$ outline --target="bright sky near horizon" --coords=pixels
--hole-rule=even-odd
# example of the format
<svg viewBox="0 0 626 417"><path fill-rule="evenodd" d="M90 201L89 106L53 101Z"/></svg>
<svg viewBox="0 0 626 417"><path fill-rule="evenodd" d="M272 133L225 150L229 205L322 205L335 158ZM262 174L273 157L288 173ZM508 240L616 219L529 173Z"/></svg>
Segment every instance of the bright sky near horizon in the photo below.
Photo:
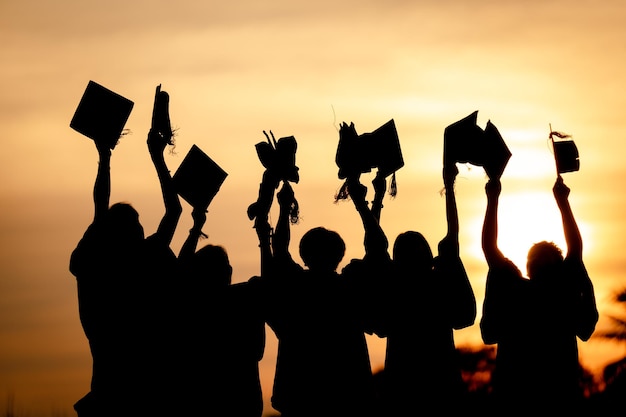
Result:
<svg viewBox="0 0 626 417"><path fill-rule="evenodd" d="M278 137L294 135L298 142L297 162L302 180L293 187L301 209L301 222L293 227L292 250L295 256L300 235L319 224L337 230L347 242L346 260L362 255L362 227L351 204L333 204L333 196L341 184L334 159L340 122L354 122L359 134L372 131L393 117L398 129L405 165L397 174L398 196L386 199L381 222L390 240L406 229L422 231L434 248L445 233L444 201L440 196L443 128L478 109L479 126L490 120L499 128L513 155L504 173L500 212L500 247L524 271L526 250L534 242L546 239L564 245L560 221L551 191L556 176L548 139L549 127L572 135L581 153L581 171L563 175L571 191L570 200L584 238L586 266L595 285L602 326L613 292L625 287L626 256L621 248L626 231L626 200L623 195L626 86L626 4L620 0L594 1L536 0L505 2L485 0L300 2L283 0L226 2L181 0L88 2L75 0L3 0L0 4L0 122L8 144L0 155L0 246L0 410L11 400L20 416L73 416L72 404L89 390L91 357L78 317L74 277L68 271L69 256L93 216L92 192L98 158L93 142L68 127L87 82L93 79L136 103L126 126L131 131L112 152L112 201L129 200L138 210L147 233L154 231L163 212L158 182L145 145L156 84L170 93L170 116L177 133L175 153L165 157L173 173L192 144L197 144L230 174L210 207L205 231L211 243L223 244L229 252L238 282L258 273L258 246L246 209L256 198L263 168L253 145L265 139L262 132L271 130ZM479 242L485 203L485 173L480 167L462 166L456 186L461 232L461 252L481 309L486 269ZM594 370L626 353L620 346L592 340L581 344L581 361ZM271 337L261 366L267 407L274 364L275 344ZM183 202L185 210L172 246L177 252L191 224L190 207ZM458 345L481 345L477 324L456 334ZM373 368L382 367L384 341L370 338Z"/></svg>

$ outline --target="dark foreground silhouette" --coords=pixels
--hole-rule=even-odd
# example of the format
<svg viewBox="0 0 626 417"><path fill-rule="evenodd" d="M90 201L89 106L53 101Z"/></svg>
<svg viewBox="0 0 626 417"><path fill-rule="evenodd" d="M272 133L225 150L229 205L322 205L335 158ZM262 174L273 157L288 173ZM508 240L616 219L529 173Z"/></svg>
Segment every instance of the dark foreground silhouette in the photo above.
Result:
<svg viewBox="0 0 626 417"><path fill-rule="evenodd" d="M155 98L155 113L162 115L154 119L147 140L147 145L161 188L165 210L156 232L146 237L137 212L130 203L120 202L109 206L111 187L110 160L117 137L96 134L93 139L99 155L97 174L93 191L94 207L93 221L71 255L69 271L76 277L80 320L89 343L93 362L92 380L89 393L75 404L75 408L79 416L112 416L163 415L172 411L178 404L166 402L171 394L176 364L169 358L176 342L172 337L174 324L168 289L176 275L176 258L169 246L175 231L182 209L163 155L168 144L172 144L172 133L167 113L160 109L167 106L170 97L158 86Z"/></svg>
<svg viewBox="0 0 626 417"><path fill-rule="evenodd" d="M593 287L583 263L582 250L582 239L568 201L569 189L559 175L552 190L561 213L568 254L564 258L559 247L550 242L539 242L529 249L527 264L528 278L524 278L519 270L499 250L497 244L497 209L501 186L498 180L490 180L486 187L488 201L483 230L483 248L489 267L483 313L480 325L483 341L487 344L498 344L498 351L494 379L494 393L498 408L503 412L510 411L513 403L517 409L532 412L547 410L554 412L575 409L583 399L583 393L578 383L580 371L577 340L587 341L595 329L598 317Z"/></svg>
<svg viewBox="0 0 626 417"><path fill-rule="evenodd" d="M589 410L607 405L611 391L601 398L578 361L577 340L589 340L598 319L593 287L583 264L582 240L568 202L569 190L559 173L553 191L563 222L568 254L546 241L529 250L527 280L497 248L497 214L501 175L511 154L491 121L485 131L475 126L476 113L449 126L444 135L443 179L446 203L447 234L439 243L436 257L422 234L411 230L396 237L391 255L380 220L389 175L396 195L395 172L404 165L393 120L370 134L358 135L353 124L341 126L338 154L339 178L345 180L336 200L351 199L363 227L364 256L337 270L346 252L345 242L337 232L318 225L305 232L298 245L302 266L290 254L291 225L298 221L299 205L292 185L301 177L295 162L297 144L293 136L256 144L264 170L257 199L246 212L259 238L261 275L239 284L231 284L232 270L226 249L216 244L199 245L209 203L226 175L220 171L220 179L180 176L178 185L192 192L212 189L203 203L192 203L193 226L177 258L169 247L182 212L178 190L162 155L173 142L169 114L169 95L157 87L153 118L146 143L161 187L165 211L157 230L146 238L136 210L126 201L110 205L110 159L117 137L110 133L92 135L100 159L93 191L95 217L70 257L70 271L76 276L80 318L93 357L91 390L74 405L79 417L207 415L259 417L264 413L258 366L265 348L265 324L279 339L271 404L283 417L408 416L430 413L499 415L517 412ZM454 185L459 161L482 165L489 177L486 189L488 202L483 230L483 248L489 268L481 328L484 343L498 346L473 353L455 346L454 331L474 324L477 304L459 253L459 225ZM365 334L387 338L385 371L372 372ZM376 167L371 207L360 175ZM269 212L275 198L280 209L275 231L269 223ZM466 137L478 145L467 147Z"/></svg>

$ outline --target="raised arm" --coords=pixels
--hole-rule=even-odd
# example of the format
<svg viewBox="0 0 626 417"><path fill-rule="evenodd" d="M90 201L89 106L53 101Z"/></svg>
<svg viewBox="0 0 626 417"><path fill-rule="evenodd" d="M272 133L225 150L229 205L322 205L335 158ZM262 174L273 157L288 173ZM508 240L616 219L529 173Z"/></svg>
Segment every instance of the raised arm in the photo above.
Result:
<svg viewBox="0 0 626 417"><path fill-rule="evenodd" d="M196 252L198 241L201 236L207 236L202 233L202 229L206 221L206 210L195 208L192 211L193 225L189 232L188 236L181 248L178 258L184 261L190 260Z"/></svg>
<svg viewBox="0 0 626 417"><path fill-rule="evenodd" d="M576 222L568 199L570 190L563 182L563 179L559 174L553 188L553 192L556 202L561 214L563 227L567 248L567 258L582 260L582 250L583 246L582 239L578 226Z"/></svg>
<svg viewBox="0 0 626 417"><path fill-rule="evenodd" d="M111 184L110 169L111 149L106 143L106 141L96 140L95 142L99 156L98 168L93 192L94 208L94 222L99 221L104 218L109 207L110 202Z"/></svg>
<svg viewBox="0 0 626 417"><path fill-rule="evenodd" d="M381 213L383 206L382 202L385 194L387 185L386 183L386 179L379 171L372 182L374 189L375 193L371 208L371 212L374 217L376 221L380 223L380 219Z"/></svg>
<svg viewBox="0 0 626 417"><path fill-rule="evenodd" d="M579 298L578 303L576 330L579 338L584 341L588 340L594 332L599 317L595 297L595 292L587 271L583 261L582 252L583 245L582 241L582 237L576 222L568 199L570 190L563 182L563 178L559 174L553 188L553 193L561 214L567 249L566 261L571 267L574 275L572 278L577 280Z"/></svg>
<svg viewBox="0 0 626 417"><path fill-rule="evenodd" d="M499 273L493 272L492 268L502 259L502 255L497 245L498 230L497 227L497 216L499 197L501 190L501 184L499 179L490 179L487 183L485 187L487 198L487 205L482 232L482 247L489 269L487 276L485 287L485 295L482 310L482 315L480 323L481 336L485 344L494 344L499 342L506 327L506 317L502 312L507 302L502 295L497 277Z"/></svg>
<svg viewBox="0 0 626 417"><path fill-rule="evenodd" d="M501 184L499 179L490 179L487 183L485 188L487 197L487 204L482 233L482 247L487 262L490 266L495 262L504 258L497 245L498 231L498 222L497 215L499 202L499 198L501 191Z"/></svg>
<svg viewBox="0 0 626 417"><path fill-rule="evenodd" d="M277 176L270 170L266 170L263 175L262 181L260 185L258 200L251 207L254 215L250 216L251 212L248 213L249 217L254 218L254 227L258 236L260 252L260 264L261 276L269 276L273 268L272 239L272 232L269 220L269 213L274 197L274 192L278 185L279 181Z"/></svg>
<svg viewBox="0 0 626 417"><path fill-rule="evenodd" d="M463 263L460 257L459 242L459 220L454 185L458 170L455 164L443 168L443 178L445 190L447 230L446 236L439 243L438 269L444 271L446 282L449 305L448 310L451 325L455 329L460 329L468 327L474 324L477 312L476 299Z"/></svg>
<svg viewBox="0 0 626 417"><path fill-rule="evenodd" d="M388 240L378 221L373 212L369 208L365 197L368 189L360 183L357 176L348 177L347 184L349 194L362 221L364 228L364 237L365 259L375 258L376 259L388 259ZM382 177L382 181L375 179L374 184L377 188L376 195L384 194L384 190L386 185Z"/></svg>
<svg viewBox="0 0 626 417"><path fill-rule="evenodd" d="M276 229L272 241L273 258L276 263L283 265L294 262L289 251L290 237L291 237L290 230L290 214L292 205L296 199L292 188L288 181L283 181L283 185L277 194L277 198L279 205L279 216L276 225Z"/></svg>
<svg viewBox="0 0 626 417"><path fill-rule="evenodd" d="M440 254L447 254L453 257L459 257L459 223L455 192L454 187L455 180L458 173L458 169L454 163L453 165L444 167L443 172L443 177L445 194L447 229L446 235L439 244L439 250Z"/></svg>
<svg viewBox="0 0 626 417"><path fill-rule="evenodd" d="M147 141L149 152L159 180L165 208L165 212L159 224L156 234L165 243L169 245L172 239L182 212L182 207L177 193L173 184L172 178L165 162L163 154L168 142L154 130L150 130Z"/></svg>

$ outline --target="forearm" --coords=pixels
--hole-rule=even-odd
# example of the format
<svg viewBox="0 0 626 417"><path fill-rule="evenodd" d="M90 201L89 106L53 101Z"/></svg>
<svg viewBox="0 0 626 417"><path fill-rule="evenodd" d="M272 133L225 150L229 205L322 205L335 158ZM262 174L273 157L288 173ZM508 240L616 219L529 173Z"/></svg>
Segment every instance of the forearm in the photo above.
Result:
<svg viewBox="0 0 626 417"><path fill-rule="evenodd" d="M582 258L583 243L581 234L575 219L570 205L568 199L560 202L557 202L560 210L565 238L567 246L567 257L573 257Z"/></svg>
<svg viewBox="0 0 626 417"><path fill-rule="evenodd" d="M281 204L278 220L276 224L276 229L272 241L272 249L275 256L283 256L288 253L291 235L290 230L289 207Z"/></svg>
<svg viewBox="0 0 626 417"><path fill-rule="evenodd" d="M110 160L111 154L109 150L100 152L97 174L94 186L93 193L94 206L95 210L94 215L94 220L102 218L108 210L110 202L111 183L110 170Z"/></svg>
<svg viewBox="0 0 626 417"><path fill-rule="evenodd" d="M179 220L182 213L182 206L179 198L174 186L172 178L166 165L162 154L156 154L151 151L151 156L159 181L165 209L165 213L159 225L157 232L163 239L169 243L172 239Z"/></svg>
<svg viewBox="0 0 626 417"><path fill-rule="evenodd" d="M497 197L488 198L487 208L483 225L482 236L482 245L483 251L488 263L492 262L500 253L497 244L498 233L497 216L499 201Z"/></svg>
<svg viewBox="0 0 626 417"><path fill-rule="evenodd" d="M364 242L365 254L370 257L373 256L379 257L387 255L388 245L388 240L379 222L375 217L373 212L368 207L367 202L361 201L353 200L357 211L359 213L364 229Z"/></svg>
<svg viewBox="0 0 626 417"><path fill-rule="evenodd" d="M197 244L199 239L202 234L201 230L198 230L193 228L189 230L189 234L187 238L183 244L179 253L178 258L182 260L187 261L195 254L197 248Z"/></svg>
<svg viewBox="0 0 626 417"><path fill-rule="evenodd" d="M445 190L446 208L447 230L447 236L457 241L458 241L459 227L459 223L457 206L455 194L454 189L454 182L445 185Z"/></svg>
<svg viewBox="0 0 626 417"><path fill-rule="evenodd" d="M377 192L372 202L371 211L372 215L377 222L380 223L381 212L383 207L382 200L383 202L384 193L379 193Z"/></svg>
<svg viewBox="0 0 626 417"><path fill-rule="evenodd" d="M273 266L273 256L271 246L271 229L268 222L264 222L266 223L260 227L256 227L257 234L259 242L260 254L260 266L261 276L265 277L272 274Z"/></svg>
<svg viewBox="0 0 626 417"><path fill-rule="evenodd" d="M444 191L445 193L446 218L447 228L446 236L440 242L438 246L439 254L455 258L458 258L460 250L459 245L459 228L458 215L453 182L446 182Z"/></svg>

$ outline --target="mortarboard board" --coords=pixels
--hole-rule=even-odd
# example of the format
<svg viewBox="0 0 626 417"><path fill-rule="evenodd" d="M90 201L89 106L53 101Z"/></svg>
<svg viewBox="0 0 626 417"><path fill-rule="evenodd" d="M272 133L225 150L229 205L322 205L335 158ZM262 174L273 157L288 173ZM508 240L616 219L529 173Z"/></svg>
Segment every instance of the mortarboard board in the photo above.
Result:
<svg viewBox="0 0 626 417"><path fill-rule="evenodd" d="M512 154L495 125L489 120L484 131L483 137L484 135L481 154L482 164L485 171L490 179L496 178L500 178Z"/></svg>
<svg viewBox="0 0 626 417"><path fill-rule="evenodd" d="M338 177L343 180L352 174L357 174L363 172L368 172L370 169L369 164L364 164L363 159L360 155L362 149L358 145L358 140L359 136L356 131L354 124L351 122L349 126L348 124L344 122L340 125L339 136L339 140L335 157L335 161L339 169L338 172Z"/></svg>
<svg viewBox="0 0 626 417"><path fill-rule="evenodd" d="M367 165L371 168L376 167L385 178L404 166L404 162L395 123L392 119L372 132L360 135L360 140L362 141L364 150L364 157Z"/></svg>
<svg viewBox="0 0 626 417"><path fill-rule="evenodd" d="M405 165L394 120L392 119L373 131L358 135L353 123L349 125L342 123L340 131L340 138L335 159L339 169L338 175L340 179L344 179L351 173L361 173L370 172L372 168L377 168L385 177L390 175Z"/></svg>
<svg viewBox="0 0 626 417"><path fill-rule="evenodd" d="M295 158L297 147L297 143L294 136L289 136L280 138L275 145L275 148L277 167L280 177L285 180L297 183L299 182L299 169L295 163Z"/></svg>
<svg viewBox="0 0 626 417"><path fill-rule="evenodd" d="M165 91L161 91L161 85L159 84L156 88L154 103L153 108L151 129L159 134L169 145L173 145L172 139L173 133L170 120L169 111L169 94Z"/></svg>
<svg viewBox="0 0 626 417"><path fill-rule="evenodd" d="M194 144L189 151L183 160L172 178L176 192L194 208L206 209L214 198L228 174L220 167L205 153L196 145Z"/></svg>
<svg viewBox="0 0 626 417"><path fill-rule="evenodd" d="M106 141L111 149L115 147L132 110L134 103L130 100L114 92L91 80L90 80L86 88L70 123L70 127L82 134L96 141Z"/></svg>
<svg viewBox="0 0 626 417"><path fill-rule="evenodd" d="M297 143L294 136L283 137L276 141L272 132L272 140L267 136L267 142L260 142L255 145L257 155L263 166L267 169L273 170L281 179L297 183L299 182L299 169L296 165L295 159L297 147Z"/></svg>
<svg viewBox="0 0 626 417"><path fill-rule="evenodd" d="M447 126L444 131L444 145L443 158L444 166L455 163L469 163L475 165L482 166L482 160L481 149L483 137L483 130L477 124L477 118L478 110L460 120Z"/></svg>
<svg viewBox="0 0 626 417"><path fill-rule="evenodd" d="M577 147L574 141L570 139L563 140L552 140L556 166L558 174L578 171L580 167L579 154Z"/></svg>

